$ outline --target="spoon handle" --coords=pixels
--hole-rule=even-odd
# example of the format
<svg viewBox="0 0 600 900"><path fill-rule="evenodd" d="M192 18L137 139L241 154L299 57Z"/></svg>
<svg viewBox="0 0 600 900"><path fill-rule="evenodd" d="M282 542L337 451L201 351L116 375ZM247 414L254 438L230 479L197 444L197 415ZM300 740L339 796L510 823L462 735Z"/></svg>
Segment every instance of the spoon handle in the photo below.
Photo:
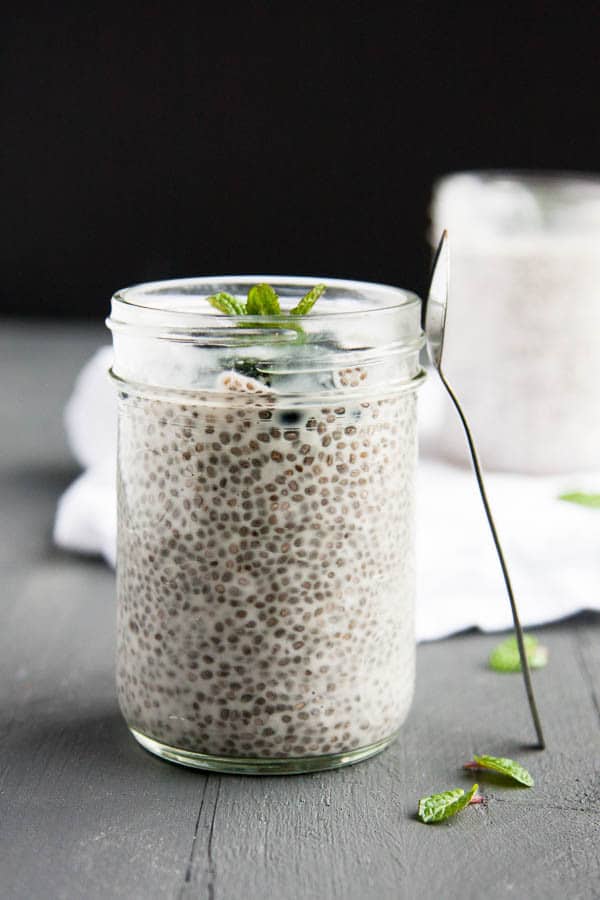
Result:
<svg viewBox="0 0 600 900"><path fill-rule="evenodd" d="M438 373L444 386L452 401L460 419L465 433L480 494L500 564L510 603L526 692L531 714L538 740L538 748L544 750L546 745L534 694L530 671L525 648L522 628L507 566L490 507L485 488L478 456L473 438L465 416L456 396L446 379L442 371L438 368Z"/></svg>

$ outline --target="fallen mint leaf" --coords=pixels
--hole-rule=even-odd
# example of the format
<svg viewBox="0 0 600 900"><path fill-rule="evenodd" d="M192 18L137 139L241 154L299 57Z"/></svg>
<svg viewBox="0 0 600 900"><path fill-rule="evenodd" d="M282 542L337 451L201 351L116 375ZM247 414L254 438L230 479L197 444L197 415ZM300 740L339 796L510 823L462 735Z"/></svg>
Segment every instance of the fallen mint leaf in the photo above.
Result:
<svg viewBox="0 0 600 900"><path fill-rule="evenodd" d="M207 301L211 306L228 315L244 315L246 312L245 304L231 295L225 292L221 292L207 297Z"/></svg>
<svg viewBox="0 0 600 900"><path fill-rule="evenodd" d="M322 284L318 284L311 289L300 299L295 307L290 310L290 315L306 315L326 290L326 285Z"/></svg>
<svg viewBox="0 0 600 900"><path fill-rule="evenodd" d="M249 289L246 305L246 313L249 315L281 315L281 310L278 295L270 285L266 284L257 284Z"/></svg>
<svg viewBox="0 0 600 900"><path fill-rule="evenodd" d="M463 789L456 789L443 792L420 799L418 807L418 817L425 823L434 823L442 821L452 816L470 804L482 802L480 797L475 798L479 786L476 783L466 795Z"/></svg>
<svg viewBox="0 0 600 900"><path fill-rule="evenodd" d="M489 770L499 774L504 775L528 787L533 787L534 781L531 775L526 769L516 762L508 758L499 758L487 755L474 755L472 762L465 764L464 768L468 770Z"/></svg>
<svg viewBox="0 0 600 900"><path fill-rule="evenodd" d="M600 508L600 494L595 493L575 492L560 494L558 499L564 501L580 505L591 508Z"/></svg>
<svg viewBox="0 0 600 900"><path fill-rule="evenodd" d="M511 636L495 647L489 658L489 667L498 672L521 672L521 664L517 640L515 636ZM535 669L544 667L548 660L548 652L547 648L539 644L538 639L531 635L525 634L524 639L525 650L530 668Z"/></svg>

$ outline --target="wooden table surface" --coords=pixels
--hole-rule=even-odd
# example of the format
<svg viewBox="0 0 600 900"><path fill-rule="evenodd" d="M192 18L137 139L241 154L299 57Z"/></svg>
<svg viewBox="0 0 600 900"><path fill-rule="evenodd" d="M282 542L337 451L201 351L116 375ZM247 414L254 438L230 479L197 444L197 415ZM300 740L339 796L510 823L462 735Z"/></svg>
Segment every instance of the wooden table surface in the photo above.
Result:
<svg viewBox="0 0 600 900"><path fill-rule="evenodd" d="M108 340L100 327L4 323L0 336L0 565L0 897L5 898L102 898L207 898L211 900L353 900L413 898L600 898L600 619L590 615L539 630L550 650L550 664L534 676L548 740L543 754L526 745L533 738L519 676L490 673L485 660L497 638L472 633L419 647L417 691L412 711L397 743L373 760L335 772L289 777L249 777L205 775L159 761L140 748L129 735L118 711L113 682L114 622L114 575L101 561L72 556L53 548L50 535L56 500L76 472L64 442L61 411L79 367L97 345ZM437 790L470 785L474 779L460 769L474 751L516 757L531 769L537 783L533 790L507 786L498 779L479 778L488 805L471 807L445 824L425 827L414 817L419 797Z"/></svg>

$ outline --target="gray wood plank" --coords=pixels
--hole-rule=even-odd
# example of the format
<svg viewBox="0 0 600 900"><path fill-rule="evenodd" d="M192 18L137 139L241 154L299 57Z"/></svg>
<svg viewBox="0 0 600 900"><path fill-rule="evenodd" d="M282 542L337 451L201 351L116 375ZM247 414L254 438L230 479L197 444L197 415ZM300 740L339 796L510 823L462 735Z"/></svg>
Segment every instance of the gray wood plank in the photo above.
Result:
<svg viewBox="0 0 600 900"><path fill-rule="evenodd" d="M201 780L168 766L156 767L153 760L129 740L115 703L112 672L114 604L112 575L101 566L54 559L40 566L14 586L15 596L0 643L1 723L0 796L3 812L0 822L0 872L9 897L130 896L139 884L140 896L160 897L175 889L187 853L180 836L192 831Z"/></svg>
<svg viewBox="0 0 600 900"><path fill-rule="evenodd" d="M600 717L600 617L588 616L540 630L551 652L549 667L534 674L549 745L543 754L523 745L533 737L520 678L489 672L485 659L497 638L473 634L419 647L417 692L413 709L398 742L381 756L349 769L306 776L255 778L201 775L155 760L131 740L118 712L113 685L114 578L101 563L67 556L51 547L49 532L56 497L72 471L60 430L59 413L80 362L96 343L96 336L67 329L52 349L43 328L36 331L11 327L1 329L0 352L10 345L12 384L19 384L21 413L3 396L3 415L17 429L24 409L50 429L47 444L30 422L1 446L0 497L0 896L10 898L173 898L331 900L411 898L598 897L600 881ZM460 765L475 751L515 756L529 766L537 781L533 790L510 787L491 777L479 779L488 806L473 807L440 826L424 826L414 818L419 797L431 791L473 783ZM18 380L33 358L39 359L44 373Z"/></svg>

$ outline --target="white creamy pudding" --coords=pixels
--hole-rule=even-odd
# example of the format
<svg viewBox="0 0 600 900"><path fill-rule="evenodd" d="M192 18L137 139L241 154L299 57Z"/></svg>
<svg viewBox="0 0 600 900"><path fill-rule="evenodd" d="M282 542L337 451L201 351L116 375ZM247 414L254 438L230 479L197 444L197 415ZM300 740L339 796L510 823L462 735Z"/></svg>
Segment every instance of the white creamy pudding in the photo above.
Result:
<svg viewBox="0 0 600 900"><path fill-rule="evenodd" d="M120 427L118 691L125 718L133 729L167 744L205 754L243 756L300 756L346 752L391 737L405 718L412 698L414 673L413 474L415 463L415 394L311 409L283 409L246 378L248 390L222 395L218 406L206 395L184 404L127 396Z"/></svg>

